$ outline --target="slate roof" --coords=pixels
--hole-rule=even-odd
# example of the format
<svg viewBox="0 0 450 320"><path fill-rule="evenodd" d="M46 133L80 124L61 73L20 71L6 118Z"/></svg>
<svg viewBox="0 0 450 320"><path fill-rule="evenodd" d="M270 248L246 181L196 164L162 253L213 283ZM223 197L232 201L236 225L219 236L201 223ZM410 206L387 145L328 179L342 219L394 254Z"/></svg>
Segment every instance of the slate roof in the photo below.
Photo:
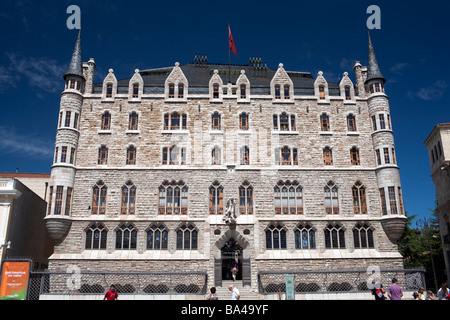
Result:
<svg viewBox="0 0 450 320"><path fill-rule="evenodd" d="M81 40L81 29L78 34L77 40L68 69L64 77L71 75L75 75L77 76L84 77L83 73L82 64Z"/></svg>
<svg viewBox="0 0 450 320"><path fill-rule="evenodd" d="M245 70L245 74L250 82L251 94L259 94L263 95L270 94L270 84L277 70L265 67L255 68L251 65L234 65L211 63L204 63L200 64L194 63L190 63L180 66L189 83L189 93L209 94L209 83L214 72L214 70L218 70L224 84L228 83L229 79L234 85L241 74L241 70ZM163 94L164 90L165 81L172 71L174 67L160 68L139 71L144 81L144 93ZM294 94L299 95L314 95L314 86L315 78L308 72L295 72L287 71L294 85ZM131 77L130 78L118 80L118 93L127 93ZM339 84L333 83L328 83L330 95L335 96L340 95ZM99 93L102 89L102 84L96 84L94 88L94 92Z"/></svg>

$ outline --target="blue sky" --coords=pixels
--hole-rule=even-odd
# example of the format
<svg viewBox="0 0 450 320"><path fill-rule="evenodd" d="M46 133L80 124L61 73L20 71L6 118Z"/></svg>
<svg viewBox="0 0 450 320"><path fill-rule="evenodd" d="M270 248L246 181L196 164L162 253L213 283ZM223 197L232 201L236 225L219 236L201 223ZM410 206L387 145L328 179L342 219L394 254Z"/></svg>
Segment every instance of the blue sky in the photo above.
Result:
<svg viewBox="0 0 450 320"><path fill-rule="evenodd" d="M359 0L323 1L227 1L223 2L203 1L116 1L98 0L94 1L2 0L0 6L0 107L0 172L15 172L49 173L52 161L60 97L64 84L62 78L68 66L78 31L66 28L67 7L74 4L81 8L83 35L83 61L93 57L97 64L96 82L102 82L109 68L113 68L118 78L130 78L136 69L171 66L178 61L182 64L192 62L196 53L207 54L210 62L228 63L228 21L231 25L240 58L232 57L232 63L247 64L249 56L260 56L269 67L276 68L281 61L287 70L311 72L315 76L318 71L323 71L327 81L336 82L346 70L354 80L352 69L355 60L367 65L367 8L374 4L381 8L381 30L372 30L371 34L380 66L387 81L386 90L389 96L406 209L410 214L427 215L435 205L435 195L426 148L423 143L436 124L450 121L449 69L450 3L443 0L427 1L363 1Z"/></svg>

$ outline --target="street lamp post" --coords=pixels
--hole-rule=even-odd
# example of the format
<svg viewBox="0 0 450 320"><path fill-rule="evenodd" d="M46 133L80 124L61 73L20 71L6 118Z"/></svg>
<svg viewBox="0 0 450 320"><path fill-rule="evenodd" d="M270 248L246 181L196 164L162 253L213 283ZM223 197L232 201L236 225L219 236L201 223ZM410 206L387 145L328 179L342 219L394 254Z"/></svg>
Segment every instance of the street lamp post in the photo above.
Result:
<svg viewBox="0 0 450 320"><path fill-rule="evenodd" d="M422 218L424 219L418 219L416 223L416 225L420 228L424 229L427 235L426 237L431 259L432 266L434 279L434 282L436 290L438 290L437 278L436 275L434 261L432 253L432 249L430 239L431 235L431 231L430 224L431 220L426 218ZM415 233L420 234L421 232L418 228Z"/></svg>

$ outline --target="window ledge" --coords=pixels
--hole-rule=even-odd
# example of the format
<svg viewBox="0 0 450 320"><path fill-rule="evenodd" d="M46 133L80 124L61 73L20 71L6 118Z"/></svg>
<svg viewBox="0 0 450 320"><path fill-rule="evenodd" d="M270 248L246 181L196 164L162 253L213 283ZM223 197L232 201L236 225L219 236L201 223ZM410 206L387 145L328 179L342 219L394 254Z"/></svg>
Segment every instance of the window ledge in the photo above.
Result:
<svg viewBox="0 0 450 320"><path fill-rule="evenodd" d="M334 134L333 131L322 131L321 130L320 135L329 136L333 135Z"/></svg>
<svg viewBox="0 0 450 320"><path fill-rule="evenodd" d="M181 129L183 130L162 130L162 134L173 134L184 135L188 135L189 133L189 131L185 129Z"/></svg>
<svg viewBox="0 0 450 320"><path fill-rule="evenodd" d="M275 104L294 104L295 102L294 100L290 99L273 99L272 103L273 102Z"/></svg>
<svg viewBox="0 0 450 320"><path fill-rule="evenodd" d="M108 134L108 135L112 134L112 131L110 130L100 130L99 129L98 134Z"/></svg>
<svg viewBox="0 0 450 320"><path fill-rule="evenodd" d="M359 136L360 134L360 132L356 131L347 131L347 135L352 136Z"/></svg>
<svg viewBox="0 0 450 320"><path fill-rule="evenodd" d="M127 129L126 134L139 134L142 132L139 130L128 130Z"/></svg>
<svg viewBox="0 0 450 320"><path fill-rule="evenodd" d="M209 130L209 133L212 135L222 135L224 134L222 130L211 130L213 129Z"/></svg>
<svg viewBox="0 0 450 320"><path fill-rule="evenodd" d="M274 130L273 129L272 134L288 135L299 135L299 132L297 131L280 131Z"/></svg>
<svg viewBox="0 0 450 320"><path fill-rule="evenodd" d="M250 130L239 130L238 133L238 135L251 135L252 133L252 131Z"/></svg>

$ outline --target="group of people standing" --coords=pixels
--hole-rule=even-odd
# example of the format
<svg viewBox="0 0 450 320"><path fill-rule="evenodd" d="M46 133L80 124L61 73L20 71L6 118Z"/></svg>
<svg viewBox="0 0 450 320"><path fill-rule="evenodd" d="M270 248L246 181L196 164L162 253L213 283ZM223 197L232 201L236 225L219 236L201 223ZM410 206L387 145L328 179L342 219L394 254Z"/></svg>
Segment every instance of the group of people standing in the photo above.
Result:
<svg viewBox="0 0 450 320"><path fill-rule="evenodd" d="M386 293L386 291L383 286L380 282L374 283L371 291L375 298L375 300L388 300L386 299L395 300L402 300L404 293L401 287L397 283L397 279L393 277L392 281L392 285L388 289ZM445 281L441 286L436 295L430 290L425 293L424 287L419 287L418 291L413 293L414 300L450 300L450 294ZM387 293L387 298L385 294Z"/></svg>

